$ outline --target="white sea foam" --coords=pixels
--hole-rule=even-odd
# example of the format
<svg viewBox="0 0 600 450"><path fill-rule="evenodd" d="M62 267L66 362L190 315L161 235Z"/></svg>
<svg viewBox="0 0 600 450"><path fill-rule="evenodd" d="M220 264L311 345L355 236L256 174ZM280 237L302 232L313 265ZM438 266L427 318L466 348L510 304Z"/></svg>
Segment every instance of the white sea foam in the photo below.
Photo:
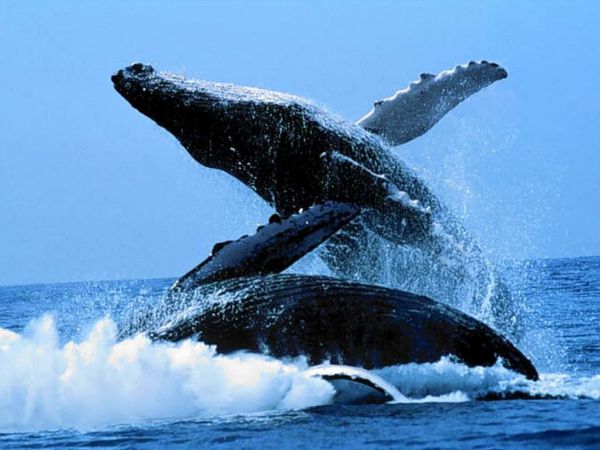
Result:
<svg viewBox="0 0 600 450"><path fill-rule="evenodd" d="M218 355L213 348L200 342L186 341L177 344L153 343L142 335L116 342L116 325L109 319L99 320L84 340L60 345L55 325L51 317L46 316L30 324L25 332L21 335L0 328L0 430L41 429L70 427L85 428L150 419L245 413L281 409L298 409L328 403L335 393L333 387L324 380L303 375L306 364L301 360L286 362L254 354Z"/></svg>
<svg viewBox="0 0 600 450"><path fill-rule="evenodd" d="M61 345L53 319L48 315L31 322L22 335L0 328L0 431L31 430L72 427L86 429L121 423L167 418L181 418L295 409L327 404L335 399L335 389L329 382L304 374L307 365L303 359L283 361L261 355L245 353L218 355L213 347L189 340L178 343L154 343L142 335L120 341L116 340L117 331L113 320L106 318L98 321L83 340ZM600 377L576 378L561 374L547 374L538 382L532 382L498 364L489 368L469 368L447 357L435 363L400 365L377 370L376 374L397 387L407 398L401 402L463 402L491 393L508 394L520 391L533 396L584 397L600 399Z"/></svg>
<svg viewBox="0 0 600 450"><path fill-rule="evenodd" d="M415 401L422 399L430 401L462 401L487 397L500 398L510 398L516 395L533 398L543 397L550 398L565 398L574 399L579 398L600 399L600 376L581 377L559 373L541 373L539 381L532 381L504 367L500 360L492 367L469 367L449 357L443 357L440 361L433 363L399 365L375 370L376 374L396 386L401 393Z"/></svg>

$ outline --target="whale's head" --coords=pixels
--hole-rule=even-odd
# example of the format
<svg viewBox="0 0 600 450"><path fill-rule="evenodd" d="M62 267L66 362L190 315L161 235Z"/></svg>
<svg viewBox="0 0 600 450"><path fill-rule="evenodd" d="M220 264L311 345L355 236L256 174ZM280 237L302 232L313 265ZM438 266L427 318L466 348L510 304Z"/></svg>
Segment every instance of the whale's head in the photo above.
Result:
<svg viewBox="0 0 600 450"><path fill-rule="evenodd" d="M273 201L272 192L275 181L277 150L283 147L292 147L295 139L300 139L304 128L304 100L294 96L260 89L199 80L187 80L180 76L156 71L152 66L140 63L135 63L113 74L112 79L115 89L135 108L174 135L182 144L196 161L208 167L224 170L255 190L268 201ZM315 146L316 151L324 151Z"/></svg>
<svg viewBox="0 0 600 450"><path fill-rule="evenodd" d="M212 167L217 167L212 163L216 158L210 158L207 152L212 151L211 138L215 128L214 106L215 100L209 94L199 91L191 93L183 79L175 76L158 72L152 66L140 63L135 63L114 74L111 78L115 89L136 109L153 120L173 134L190 152L200 163ZM194 137L193 146L190 137Z"/></svg>

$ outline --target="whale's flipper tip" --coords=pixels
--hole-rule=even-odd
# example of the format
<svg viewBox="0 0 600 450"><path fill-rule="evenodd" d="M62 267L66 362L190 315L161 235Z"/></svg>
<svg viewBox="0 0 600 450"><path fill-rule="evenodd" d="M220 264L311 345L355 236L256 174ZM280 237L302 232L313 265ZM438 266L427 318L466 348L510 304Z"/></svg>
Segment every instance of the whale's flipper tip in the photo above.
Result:
<svg viewBox="0 0 600 450"><path fill-rule="evenodd" d="M434 125L449 111L470 96L496 81L506 78L508 74L506 70L497 63L484 60L480 61L472 61L441 72L437 75L422 73L417 81L410 83L408 87L397 92L391 97L375 102L375 107L357 122L358 125L369 131L382 137L393 146L400 145L422 135Z"/></svg>
<svg viewBox="0 0 600 450"><path fill-rule="evenodd" d="M328 381L347 380L371 388L383 395L386 402L402 402L407 398L393 385L377 375L367 370L358 367L341 365L333 365L325 364L311 367L304 372L304 374L313 377L319 377Z"/></svg>

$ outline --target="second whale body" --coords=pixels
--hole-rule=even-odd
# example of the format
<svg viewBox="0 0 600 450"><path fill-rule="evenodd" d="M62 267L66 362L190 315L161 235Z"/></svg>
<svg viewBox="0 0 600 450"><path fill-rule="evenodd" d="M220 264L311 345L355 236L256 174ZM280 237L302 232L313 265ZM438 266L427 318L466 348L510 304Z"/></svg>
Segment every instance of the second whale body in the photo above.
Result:
<svg viewBox="0 0 600 450"><path fill-rule="evenodd" d="M371 369L400 364L435 362L446 356L452 356L469 366L493 366L500 358L508 368L535 380L538 376L533 364L509 341L481 322L453 308L425 297L393 289L345 281L327 277L287 274L260 277L244 277L210 284L199 288L191 295L198 300L170 318L167 323L151 331L150 336L159 340L177 341L194 336L205 343L215 345L219 353L228 353L242 350L263 353L280 358L304 356L311 365L325 362L355 366Z"/></svg>
<svg viewBox="0 0 600 450"><path fill-rule="evenodd" d="M305 254L318 246L359 214L359 209L352 205L329 202L311 208L284 220L276 216L254 234L237 240L216 245L212 255L177 281L158 307L141 318L129 332L145 331L152 339L174 341L194 337L215 346L219 352L226 353L245 350L280 357L304 356L311 365L324 363L351 365L369 369L399 364L433 362L450 355L470 366L491 366L501 359L507 367L533 380L539 377L532 363L508 340L483 323L451 307L425 297L398 290L325 277L280 273Z"/></svg>

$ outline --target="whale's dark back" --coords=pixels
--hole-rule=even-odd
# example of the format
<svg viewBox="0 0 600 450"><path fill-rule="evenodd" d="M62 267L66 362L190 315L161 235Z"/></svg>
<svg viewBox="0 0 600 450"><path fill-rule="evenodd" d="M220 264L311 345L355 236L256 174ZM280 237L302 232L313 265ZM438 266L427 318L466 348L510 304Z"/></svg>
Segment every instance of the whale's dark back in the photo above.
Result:
<svg viewBox="0 0 600 450"><path fill-rule="evenodd" d="M278 357L306 356L310 364L327 362L373 368L413 362L434 362L447 355L454 355L469 366L491 366L501 357L509 368L537 380L537 373L531 362L507 340L486 325L455 309L424 297L397 290L322 277L295 275L271 275L273 276L241 278L210 284L193 293L194 298L203 298L205 303L188 308L168 325L151 333L154 338L176 341L198 334L199 339L209 344L216 345L219 352L226 353L241 350L266 353Z"/></svg>

